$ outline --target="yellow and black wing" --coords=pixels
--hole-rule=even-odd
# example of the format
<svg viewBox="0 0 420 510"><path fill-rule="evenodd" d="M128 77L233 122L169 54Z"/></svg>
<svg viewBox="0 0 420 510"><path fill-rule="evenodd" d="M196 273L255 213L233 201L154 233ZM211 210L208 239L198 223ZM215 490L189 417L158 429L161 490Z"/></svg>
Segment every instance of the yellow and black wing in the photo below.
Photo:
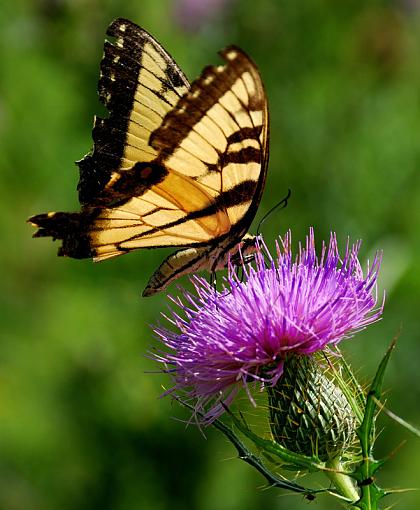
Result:
<svg viewBox="0 0 420 510"><path fill-rule="evenodd" d="M117 19L107 28L107 35L114 38L114 42L105 41L103 58L101 63L98 87L99 98L109 111L109 117L104 119L95 117L92 133L94 144L92 152L77 162L80 170L79 197L82 206L91 206L110 200L109 193L104 193L104 187L110 188L110 182L115 172L130 169L138 162L148 162L156 159L157 153L149 144L150 134L160 126L165 116L176 104L190 86L188 81L180 69L169 55L154 38L143 29L128 20Z"/></svg>
<svg viewBox="0 0 420 510"><path fill-rule="evenodd" d="M107 34L116 37L115 43L106 42L99 83L100 98L110 111L108 119L96 119L93 131L94 149L78 163L80 170L79 194L82 210L78 213L46 213L29 218L39 228L35 237L51 236L63 240L59 254L77 258L90 257L100 261L135 249L166 246L215 246L221 243L229 250L246 232L255 214L264 185L268 153L268 118L266 96L258 70L249 57L239 48L230 47L221 52L225 65L207 67L191 86L170 56L148 33L129 21L120 19L110 25Z"/></svg>

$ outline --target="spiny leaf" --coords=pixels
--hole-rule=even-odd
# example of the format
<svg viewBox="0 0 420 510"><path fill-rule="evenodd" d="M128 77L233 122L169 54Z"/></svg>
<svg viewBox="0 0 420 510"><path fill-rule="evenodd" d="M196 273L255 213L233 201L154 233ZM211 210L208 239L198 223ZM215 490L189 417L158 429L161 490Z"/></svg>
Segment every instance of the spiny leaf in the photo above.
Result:
<svg viewBox="0 0 420 510"><path fill-rule="evenodd" d="M361 495L359 500L352 506L361 510L377 510L379 500L386 495L386 491L376 485L374 475L377 470L384 464L383 460L378 461L373 458L372 454L375 438L374 432L375 420L377 412L377 401L380 401L385 370L389 361L392 352L395 347L396 341L394 338L379 366L366 398L366 402L364 415L362 423L357 430L357 434L360 442L362 453L362 461L352 475L357 480Z"/></svg>

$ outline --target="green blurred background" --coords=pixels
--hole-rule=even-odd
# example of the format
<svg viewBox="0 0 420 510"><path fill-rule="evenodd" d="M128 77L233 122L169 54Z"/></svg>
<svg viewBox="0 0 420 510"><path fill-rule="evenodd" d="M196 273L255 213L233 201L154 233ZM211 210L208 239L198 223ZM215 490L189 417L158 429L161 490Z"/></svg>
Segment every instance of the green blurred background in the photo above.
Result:
<svg viewBox="0 0 420 510"><path fill-rule="evenodd" d="M258 64L267 88L271 114L271 154L267 185L256 220L292 189L288 208L272 215L262 229L269 243L290 227L296 240L303 238L312 224L319 240L336 229L342 247L347 237L363 239L362 258L371 257L377 247L385 250L380 283L388 292L383 320L343 345L362 382L367 383L391 338L401 336L386 377L387 404L393 411L414 423L420 424L419 362L420 358L419 268L420 228L420 2L412 0L362 2L323 0L295 2L277 0L185 1L16 0L0 6L0 103L1 239L0 456L0 510L161 509L233 510L307 508L301 496L263 489L263 479L235 457L234 449L216 431L208 430L204 439L198 430L171 418L186 415L167 399L158 399L168 378L151 372L157 368L144 354L155 344L148 324L156 323L168 302L163 294L146 300L139 297L148 277L167 253L163 250L148 250L95 265L88 261L59 259L51 240L31 240L32 228L24 222L29 215L50 210L77 210L77 168L72 164L90 149L92 117L104 112L96 97L96 85L106 27L114 17L126 16L149 30L169 51L192 80L207 63L218 63L217 50L233 42L244 48ZM377 452L380 457L389 454L404 440L408 441L380 472L380 484L389 487L420 487L420 442L382 415ZM389 499L405 510L420 508L420 495L413 493ZM320 496L313 505L320 509L339 508L339 504ZM211 13L193 11L209 2Z"/></svg>

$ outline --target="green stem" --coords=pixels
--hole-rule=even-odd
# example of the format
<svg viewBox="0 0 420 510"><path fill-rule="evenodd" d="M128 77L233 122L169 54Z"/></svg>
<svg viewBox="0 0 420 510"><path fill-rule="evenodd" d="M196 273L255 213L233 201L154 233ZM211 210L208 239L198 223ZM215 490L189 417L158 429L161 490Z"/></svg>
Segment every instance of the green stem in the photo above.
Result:
<svg viewBox="0 0 420 510"><path fill-rule="evenodd" d="M343 472L344 470L339 458L336 458L328 460L325 466L329 469L324 472L333 484L336 489L340 492L340 494L352 502L356 502L359 498L358 492L351 478Z"/></svg>

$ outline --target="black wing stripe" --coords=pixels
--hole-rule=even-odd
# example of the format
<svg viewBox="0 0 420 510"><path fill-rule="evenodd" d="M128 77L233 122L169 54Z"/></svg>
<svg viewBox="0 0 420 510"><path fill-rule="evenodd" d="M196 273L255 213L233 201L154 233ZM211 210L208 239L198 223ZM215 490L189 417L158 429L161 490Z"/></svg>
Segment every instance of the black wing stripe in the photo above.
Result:
<svg viewBox="0 0 420 510"><path fill-rule="evenodd" d="M259 140L260 134L261 134L262 126L255 126L251 128L249 127L244 127L227 137L228 144L231 144L241 142L245 139L252 139Z"/></svg>
<svg viewBox="0 0 420 510"><path fill-rule="evenodd" d="M239 163L246 164L251 162L260 163L261 161L261 153L260 149L257 149L253 147L245 147L237 151L228 153L223 155L223 165L226 165L230 163Z"/></svg>

